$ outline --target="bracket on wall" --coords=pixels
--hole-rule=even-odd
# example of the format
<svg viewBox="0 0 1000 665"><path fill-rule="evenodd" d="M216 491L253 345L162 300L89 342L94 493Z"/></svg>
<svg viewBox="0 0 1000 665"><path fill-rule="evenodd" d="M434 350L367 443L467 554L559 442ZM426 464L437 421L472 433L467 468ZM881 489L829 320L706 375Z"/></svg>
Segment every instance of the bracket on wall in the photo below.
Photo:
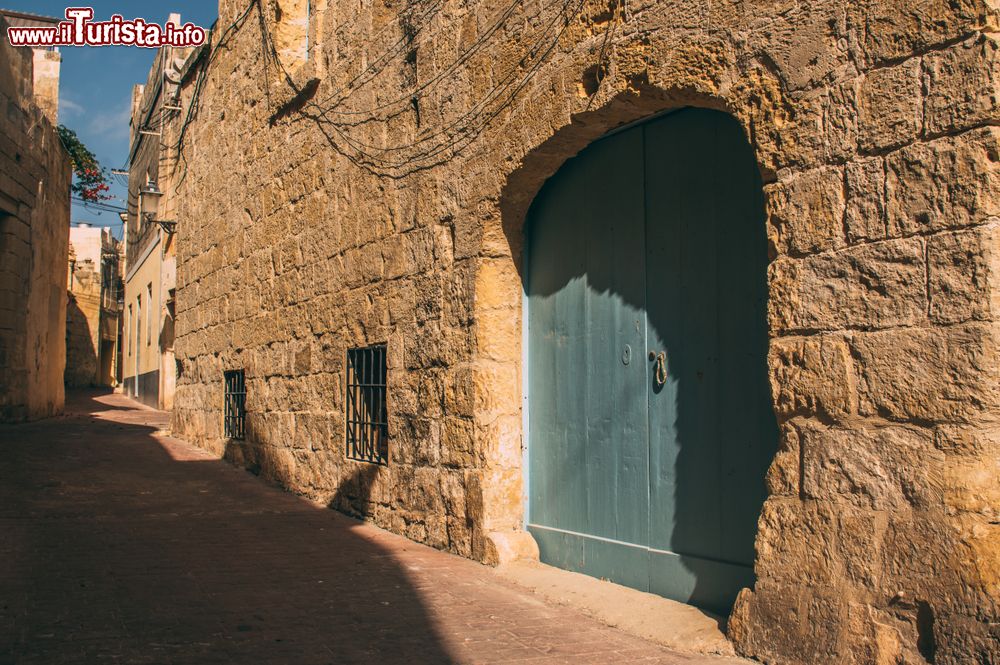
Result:
<svg viewBox="0 0 1000 665"><path fill-rule="evenodd" d="M177 222L172 220L168 220L148 219L147 220L160 226L163 231L168 234L174 234L176 231L176 226Z"/></svg>

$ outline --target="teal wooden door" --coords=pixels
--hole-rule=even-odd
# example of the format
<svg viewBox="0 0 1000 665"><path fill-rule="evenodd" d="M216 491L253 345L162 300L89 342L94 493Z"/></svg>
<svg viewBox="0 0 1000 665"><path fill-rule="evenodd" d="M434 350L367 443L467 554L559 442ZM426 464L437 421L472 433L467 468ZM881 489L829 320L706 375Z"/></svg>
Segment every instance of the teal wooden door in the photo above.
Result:
<svg viewBox="0 0 1000 665"><path fill-rule="evenodd" d="M590 147L586 158L570 160L560 172L558 181L543 190L533 206L536 218L545 220L533 225L533 246L544 249L530 268L530 331L528 355L532 386L530 430L541 444L532 459L530 507L535 536L544 546L550 563L637 586L645 586L648 527L648 424L645 383L645 277L643 243L643 133L638 127Z"/></svg>
<svg viewBox="0 0 1000 665"><path fill-rule="evenodd" d="M764 494L764 474L776 447L777 433L767 382L766 275L767 252L760 181L752 153L736 121L719 112L685 109L602 139L565 164L540 192L528 217L527 238L528 527L538 541L543 561L718 611L728 611L739 589L752 584L753 543ZM658 373L654 359L662 353L664 361Z"/></svg>

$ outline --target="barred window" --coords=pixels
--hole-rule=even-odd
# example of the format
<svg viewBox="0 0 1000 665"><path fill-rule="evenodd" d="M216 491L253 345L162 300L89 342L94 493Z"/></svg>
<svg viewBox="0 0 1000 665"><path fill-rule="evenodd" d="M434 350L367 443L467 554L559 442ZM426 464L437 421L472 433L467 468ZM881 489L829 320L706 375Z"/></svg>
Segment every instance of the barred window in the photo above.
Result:
<svg viewBox="0 0 1000 665"><path fill-rule="evenodd" d="M378 344L367 347L349 349L347 353L346 386L346 454L347 458L379 464L388 464L388 443L386 385L386 344Z"/></svg>
<svg viewBox="0 0 1000 665"><path fill-rule="evenodd" d="M228 439L244 440L245 434L246 411L245 407L246 393L244 369L224 371L225 390L224 399L224 434Z"/></svg>

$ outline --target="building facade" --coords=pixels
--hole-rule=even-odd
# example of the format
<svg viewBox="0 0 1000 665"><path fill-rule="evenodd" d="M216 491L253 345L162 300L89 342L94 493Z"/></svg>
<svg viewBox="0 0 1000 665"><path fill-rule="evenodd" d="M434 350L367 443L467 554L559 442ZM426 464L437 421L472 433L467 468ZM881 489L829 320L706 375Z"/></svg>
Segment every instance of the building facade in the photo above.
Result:
<svg viewBox="0 0 1000 665"><path fill-rule="evenodd" d="M126 225L126 257L123 332L122 376L125 392L146 404L160 409L171 409L173 402L175 381L174 334L174 300L176 277L176 246L172 226L159 224L149 210L143 208L142 190L152 187L162 194L158 214L160 221L171 212L173 186L169 169L164 168L169 159L169 118L177 114L169 101L176 96L177 78L190 50L165 46L157 54L146 84L134 86L130 136L128 213ZM172 14L168 20L179 25L180 15Z"/></svg>
<svg viewBox="0 0 1000 665"><path fill-rule="evenodd" d="M121 300L123 288L120 266L120 243L112 235L109 227L94 227L81 222L70 229L70 244L66 330L66 359L65 382L67 387L103 386L112 388L118 384L118 367Z"/></svg>
<svg viewBox="0 0 1000 665"><path fill-rule="evenodd" d="M5 39L0 41L0 138L0 421L17 421L57 415L64 406L63 370L65 365L66 293L66 270L68 251L71 170L68 156L55 129L58 107L59 52L54 50L14 48ZM0 13L0 30L5 34L8 18ZM15 15L9 21L21 20Z"/></svg>
<svg viewBox="0 0 1000 665"><path fill-rule="evenodd" d="M377 4L223 0L215 39L182 67L170 175L176 184L178 377L173 431L281 485L424 543L489 563L525 555L728 613L728 633L744 655L778 663L984 663L1000 661L1000 557L997 453L1000 448L997 216L1000 209L997 9L989 2L634 2Z"/></svg>

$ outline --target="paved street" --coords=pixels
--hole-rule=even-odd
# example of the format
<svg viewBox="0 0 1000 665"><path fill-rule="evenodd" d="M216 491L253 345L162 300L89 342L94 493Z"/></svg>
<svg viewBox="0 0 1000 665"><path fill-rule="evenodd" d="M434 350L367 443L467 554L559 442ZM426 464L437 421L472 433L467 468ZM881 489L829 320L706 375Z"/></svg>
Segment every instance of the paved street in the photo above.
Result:
<svg viewBox="0 0 1000 665"><path fill-rule="evenodd" d="M549 605L476 563L427 548L296 498L179 440L156 434L167 422L166 416L116 395L69 395L66 417L0 429L0 664L57 663L550 663L724 663L719 659L682 656L602 625L567 607Z"/></svg>

